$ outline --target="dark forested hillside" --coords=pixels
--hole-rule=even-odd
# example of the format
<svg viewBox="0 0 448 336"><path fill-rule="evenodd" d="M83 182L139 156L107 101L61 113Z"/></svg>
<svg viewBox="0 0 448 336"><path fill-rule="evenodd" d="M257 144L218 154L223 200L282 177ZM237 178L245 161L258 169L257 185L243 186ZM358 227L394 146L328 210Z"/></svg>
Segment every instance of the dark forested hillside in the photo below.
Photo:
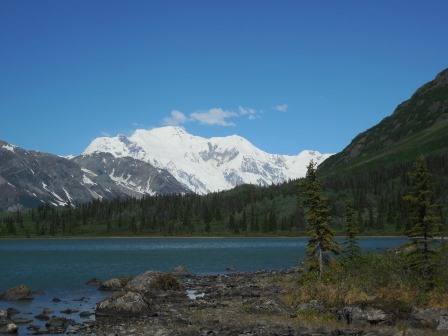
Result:
<svg viewBox="0 0 448 336"><path fill-rule="evenodd" d="M445 224L448 214L448 73L447 69L438 74L435 79L418 89L409 100L399 105L393 114L375 126L357 136L343 151L327 159L319 168L319 173L327 190L332 196L335 208L336 218L341 217L344 200L351 197L358 214L359 225L366 230L381 232L402 232L408 228L407 215L408 211L407 206L402 197L407 191L409 184L409 173L412 169L414 162L419 155L424 154L433 179L434 201L439 205L438 210Z"/></svg>

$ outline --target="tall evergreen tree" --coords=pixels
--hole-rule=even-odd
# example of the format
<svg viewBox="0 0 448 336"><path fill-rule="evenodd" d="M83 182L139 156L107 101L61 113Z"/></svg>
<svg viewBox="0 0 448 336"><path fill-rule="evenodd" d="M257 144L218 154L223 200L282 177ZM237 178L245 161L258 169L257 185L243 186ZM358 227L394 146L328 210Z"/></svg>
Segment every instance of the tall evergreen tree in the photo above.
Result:
<svg viewBox="0 0 448 336"><path fill-rule="evenodd" d="M306 219L310 229L309 233L310 235L307 246L307 261L306 263L310 270L317 270L319 273L319 278L321 278L325 270L334 266L334 260L329 253L339 254L340 250L337 242L334 237L334 232L330 227L331 216L330 213L331 209L329 203L328 198L324 196L321 184L316 175L316 164L312 159L307 167L306 178L300 183L301 189L301 195L304 199L304 203L307 208Z"/></svg>
<svg viewBox="0 0 448 336"><path fill-rule="evenodd" d="M346 205L345 214L345 232L346 236L344 244L344 253L347 259L351 260L355 259L358 254L360 253L361 249L358 244L357 238L358 232L358 227L355 222L353 204L352 200L348 200Z"/></svg>
<svg viewBox="0 0 448 336"><path fill-rule="evenodd" d="M415 163L414 170L409 175L411 183L411 188L408 194L404 195L404 199L410 205L409 220L411 227L406 233L411 241L412 250L409 254L410 267L419 272L426 280L430 280L434 265L435 250L433 246L436 242L434 237L438 232L439 227L441 224L441 220L436 211L436 205L432 202L431 181L431 173L428 171L425 159L421 154Z"/></svg>

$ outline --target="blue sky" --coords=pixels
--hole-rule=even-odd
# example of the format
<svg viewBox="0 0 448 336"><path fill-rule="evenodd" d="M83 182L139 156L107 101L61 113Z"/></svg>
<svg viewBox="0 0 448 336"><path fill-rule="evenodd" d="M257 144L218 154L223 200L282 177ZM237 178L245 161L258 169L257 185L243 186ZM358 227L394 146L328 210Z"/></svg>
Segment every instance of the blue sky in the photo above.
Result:
<svg viewBox="0 0 448 336"><path fill-rule="evenodd" d="M293 155L307 148L330 154L340 151L358 134L390 115L398 104L409 98L418 87L431 80L448 65L448 0L309 1L289 0L160 0L104 1L90 0L1 0L0 8L0 139L27 149L34 149L59 155L80 154L94 138L105 135L130 134L137 128L151 128L171 124L183 126L189 133L203 137L241 135L263 150L273 153Z"/></svg>

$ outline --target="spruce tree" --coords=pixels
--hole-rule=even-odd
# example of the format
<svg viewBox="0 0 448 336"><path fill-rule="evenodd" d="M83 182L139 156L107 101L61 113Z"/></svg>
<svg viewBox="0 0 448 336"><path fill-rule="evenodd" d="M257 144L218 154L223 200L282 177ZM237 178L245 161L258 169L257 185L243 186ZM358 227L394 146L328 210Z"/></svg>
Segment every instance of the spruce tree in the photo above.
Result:
<svg viewBox="0 0 448 336"><path fill-rule="evenodd" d="M411 268L415 270L426 280L430 280L432 271L434 270L435 257L436 255L434 245L436 241L434 238L438 231L441 221L436 212L436 205L432 202L431 181L431 173L428 171L425 159L421 154L414 165L414 170L409 175L411 183L411 189L403 198L410 206L409 218L410 228L406 233L410 240L409 244L412 248L409 254L409 263Z"/></svg>
<svg viewBox="0 0 448 336"><path fill-rule="evenodd" d="M319 278L321 278L325 270L334 266L334 261L329 253L340 254L339 246L334 237L334 232L330 227L331 215L330 213L331 209L328 198L324 196L321 184L316 175L316 164L312 159L307 167L307 171L305 179L301 181L301 195L304 199L304 203L307 209L306 218L307 222L310 227L310 237L308 241L306 255L307 259L306 264L310 270L317 270L319 273Z"/></svg>
<svg viewBox="0 0 448 336"><path fill-rule="evenodd" d="M347 259L351 261L355 259L357 255L361 252L361 248L358 245L357 237L358 233L358 228L355 222L354 216L353 201L349 200L351 201L347 201L345 212L345 232L346 236L344 244L344 253Z"/></svg>

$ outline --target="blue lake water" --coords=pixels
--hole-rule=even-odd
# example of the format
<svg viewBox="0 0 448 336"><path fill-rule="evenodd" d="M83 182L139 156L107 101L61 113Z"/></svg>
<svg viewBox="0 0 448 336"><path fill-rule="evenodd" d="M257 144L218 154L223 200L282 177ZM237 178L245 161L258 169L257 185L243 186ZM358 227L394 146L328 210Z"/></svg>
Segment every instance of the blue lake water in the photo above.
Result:
<svg viewBox="0 0 448 336"><path fill-rule="evenodd" d="M253 271L263 269L282 269L296 266L301 262L305 252L307 238L153 238L118 239L72 239L0 240L0 293L19 284L25 284L34 290L40 289L46 291L70 290L75 291L83 288L85 283L92 278L104 280L123 275L136 275L149 270L169 271L180 265L185 266L191 272L199 274L226 273L226 267L233 266L240 271ZM404 237L392 238L361 238L359 242L364 251L389 248L401 245L408 239Z"/></svg>

